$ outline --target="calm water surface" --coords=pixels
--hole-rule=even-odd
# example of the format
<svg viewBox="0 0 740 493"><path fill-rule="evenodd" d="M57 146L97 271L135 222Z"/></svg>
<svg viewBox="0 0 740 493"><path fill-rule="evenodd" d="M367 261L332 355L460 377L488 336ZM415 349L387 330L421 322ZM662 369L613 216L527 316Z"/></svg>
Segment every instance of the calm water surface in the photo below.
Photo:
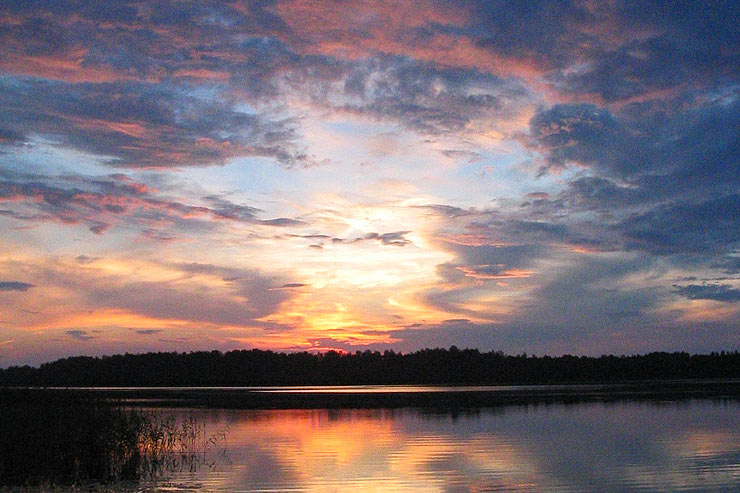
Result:
<svg viewBox="0 0 740 493"><path fill-rule="evenodd" d="M172 491L316 491L320 492L369 491L461 492L468 491L663 491L693 490L740 491L740 402L695 400L679 402L629 402L515 406L453 414L410 409L394 410L284 410L262 411L228 410L161 410L186 419L194 415L206 428L205 436L221 436L216 443L208 444L198 466L167 472L155 488Z"/></svg>

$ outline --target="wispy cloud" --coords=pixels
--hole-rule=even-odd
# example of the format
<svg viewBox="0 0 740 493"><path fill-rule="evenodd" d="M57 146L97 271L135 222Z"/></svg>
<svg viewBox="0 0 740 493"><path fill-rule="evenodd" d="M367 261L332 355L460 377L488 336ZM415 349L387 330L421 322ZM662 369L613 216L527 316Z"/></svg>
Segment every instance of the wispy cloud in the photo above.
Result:
<svg viewBox="0 0 740 493"><path fill-rule="evenodd" d="M0 281L0 291L26 291L35 286L33 284L17 281Z"/></svg>
<svg viewBox="0 0 740 493"><path fill-rule="evenodd" d="M66 335L74 339L81 341L88 341L95 338L93 336L89 335L86 331L82 330L66 330Z"/></svg>
<svg viewBox="0 0 740 493"><path fill-rule="evenodd" d="M705 284L701 285L693 284L683 286L675 286L675 292L680 295L690 299L699 300L711 300L723 302L736 302L740 301L740 289L735 288L730 285L724 284Z"/></svg>
<svg viewBox="0 0 740 493"><path fill-rule="evenodd" d="M118 222L126 222L144 227L148 235L153 238L162 237L161 227L175 227L183 223L192 223L204 227L210 222L229 221L277 227L302 226L302 221L289 218L259 219L260 209L209 197L203 199L205 205L193 205L161 196L157 190L134 181L121 173L102 177L30 175L0 171L0 202L7 206L6 215L31 222L52 221L68 224L85 224L93 233L102 234Z"/></svg>

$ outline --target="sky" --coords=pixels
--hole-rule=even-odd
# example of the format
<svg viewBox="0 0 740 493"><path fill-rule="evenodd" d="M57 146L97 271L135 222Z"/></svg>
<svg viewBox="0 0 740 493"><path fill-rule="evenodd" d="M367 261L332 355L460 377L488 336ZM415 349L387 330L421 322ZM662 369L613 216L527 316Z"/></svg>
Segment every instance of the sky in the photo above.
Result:
<svg viewBox="0 0 740 493"><path fill-rule="evenodd" d="M0 366L41 363L65 356L157 351L260 349L291 351L414 350L452 345L518 354L630 354L657 351L707 352L740 348L740 2L504 1L189 1L7 0L0 4Z"/></svg>

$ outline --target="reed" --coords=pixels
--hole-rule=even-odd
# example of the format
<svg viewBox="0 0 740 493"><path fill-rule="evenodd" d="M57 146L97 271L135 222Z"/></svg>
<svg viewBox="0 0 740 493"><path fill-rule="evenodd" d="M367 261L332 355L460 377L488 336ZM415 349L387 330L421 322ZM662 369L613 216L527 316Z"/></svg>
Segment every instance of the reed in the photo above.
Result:
<svg viewBox="0 0 740 493"><path fill-rule="evenodd" d="M51 489L63 486L77 486L93 484L105 484L156 479L169 471L186 469L193 470L206 463L206 452L225 437L225 433L206 437L205 427L194 415L180 421L170 414L155 411L127 409L89 394L66 391L19 389L1 389L0 395L0 488L19 487Z"/></svg>

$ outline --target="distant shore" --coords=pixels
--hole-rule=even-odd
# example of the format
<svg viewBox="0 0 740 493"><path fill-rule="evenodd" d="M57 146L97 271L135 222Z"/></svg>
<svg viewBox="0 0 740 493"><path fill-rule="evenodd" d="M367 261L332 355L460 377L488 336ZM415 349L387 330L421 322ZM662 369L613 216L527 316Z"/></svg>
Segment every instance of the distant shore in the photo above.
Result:
<svg viewBox="0 0 740 493"><path fill-rule="evenodd" d="M655 352L643 355L561 356L507 355L498 351L482 352L476 349L459 349L453 346L448 349L435 348L406 353L368 351L351 353L328 352L322 353L286 353L258 350L212 351L208 352L131 354L96 357L84 356L65 358L36 367L11 367L0 371L0 386L70 387L199 387L334 385L516 385L599 384L641 381L740 379L740 355L738 351L701 354Z"/></svg>
<svg viewBox="0 0 740 493"><path fill-rule="evenodd" d="M448 387L442 386L355 386L235 388L221 387L78 388L0 388L0 399L10 402L44 394L84 394L111 404L129 407L167 407L252 409L375 408L407 408L452 409L494 407L514 405L569 404L592 402L642 401L655 403L696 399L706 399L736 401L740 399L740 380L686 380L633 382L614 384Z"/></svg>

